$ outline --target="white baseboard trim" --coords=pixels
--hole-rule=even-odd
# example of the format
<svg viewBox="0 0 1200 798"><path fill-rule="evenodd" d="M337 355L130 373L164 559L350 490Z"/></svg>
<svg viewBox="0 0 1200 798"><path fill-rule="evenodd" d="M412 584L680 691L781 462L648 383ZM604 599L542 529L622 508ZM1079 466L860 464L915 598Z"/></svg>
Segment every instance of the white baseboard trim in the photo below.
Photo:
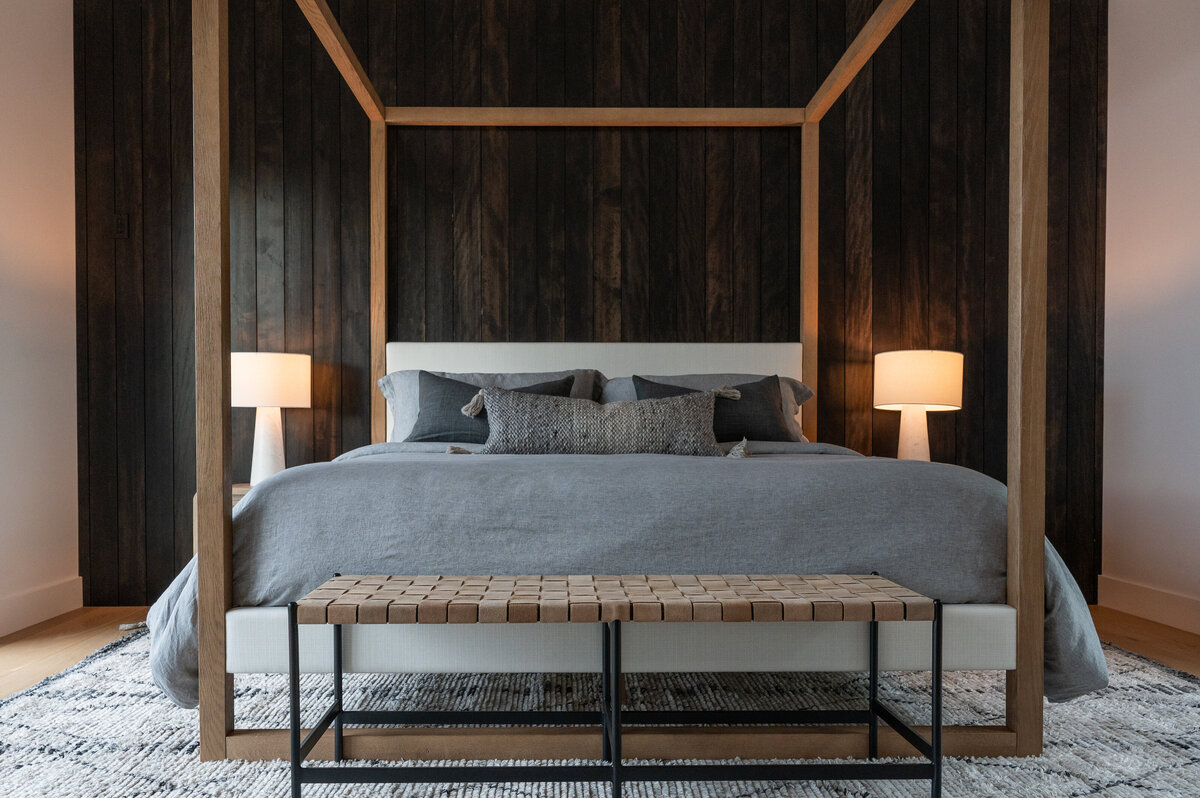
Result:
<svg viewBox="0 0 1200 798"><path fill-rule="evenodd" d="M75 576L32 588L22 592L0 597L0 637L4 636L78 608L82 607L82 577Z"/></svg>
<svg viewBox="0 0 1200 798"><path fill-rule="evenodd" d="M1127 580L1101 574L1098 578L1098 596L1100 605L1200 635L1200 598L1189 596Z"/></svg>

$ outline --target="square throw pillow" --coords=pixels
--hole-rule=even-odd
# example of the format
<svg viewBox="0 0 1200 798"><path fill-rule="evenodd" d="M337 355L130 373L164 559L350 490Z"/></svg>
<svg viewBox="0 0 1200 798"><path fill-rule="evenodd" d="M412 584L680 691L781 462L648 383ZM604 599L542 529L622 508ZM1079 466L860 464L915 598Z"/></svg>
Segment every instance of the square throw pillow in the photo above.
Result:
<svg viewBox="0 0 1200 798"><path fill-rule="evenodd" d="M405 440L409 442L434 442L485 443L490 435L486 411L473 416L465 415L461 410L480 391L477 386L421 370L419 374L419 411L411 432ZM575 379L573 375L513 390L519 392L566 397L570 395Z"/></svg>
<svg viewBox="0 0 1200 798"><path fill-rule="evenodd" d="M643 379L696 390L712 390L722 386L743 384L763 379L767 375L755 374L732 374L710 373L706 374L690 374L666 376L642 375ZM813 396L811 389L800 381L790 377L777 377L778 385L784 415L790 434L788 440L805 441L800 425L799 413L801 405ZM601 401L605 402L637 400L637 392L632 377L618 377L605 381Z"/></svg>
<svg viewBox="0 0 1200 798"><path fill-rule="evenodd" d="M475 400L462 412L476 411L481 403L488 413L490 432L487 443L478 454L612 454L645 453L720 457L724 455L713 434L713 410L716 391L653 400L602 404L589 400L518 393L496 388L485 388L478 392L483 401Z"/></svg>
<svg viewBox="0 0 1200 798"><path fill-rule="evenodd" d="M742 395L736 400L716 397L714 411L714 434L718 442L740 441L744 439L764 441L791 441L793 436L784 414L777 375L733 386ZM696 393L696 389L652 381L636 375L632 377L638 400L668 397Z"/></svg>
<svg viewBox="0 0 1200 798"><path fill-rule="evenodd" d="M436 371L426 372L436 376L450 378L479 388L491 386L512 390L573 376L575 380L571 395L578 398L599 399L606 377L594 369L577 369L553 372L459 373ZM389 441L405 441L411 433L420 409L420 370L401 370L392 372L379 379L378 385L386 400L391 413L392 425L389 434Z"/></svg>

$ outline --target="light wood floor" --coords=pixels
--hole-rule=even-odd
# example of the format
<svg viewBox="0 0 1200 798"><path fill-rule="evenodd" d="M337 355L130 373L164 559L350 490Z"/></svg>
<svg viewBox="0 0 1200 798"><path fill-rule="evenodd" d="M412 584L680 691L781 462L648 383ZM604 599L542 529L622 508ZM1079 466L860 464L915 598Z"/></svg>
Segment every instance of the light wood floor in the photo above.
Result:
<svg viewBox="0 0 1200 798"><path fill-rule="evenodd" d="M1122 612L1104 607L1091 606L1092 616L1100 638L1119 647L1139 654L1173 668L1200 676L1200 636Z"/></svg>
<svg viewBox="0 0 1200 798"><path fill-rule="evenodd" d="M60 672L77 663L91 653L127 633L119 631L119 625L144 621L148 607L84 607L12 634L0 639L0 699L35 684L47 676Z"/></svg>
<svg viewBox="0 0 1200 798"><path fill-rule="evenodd" d="M0 639L0 699L26 688L48 676L66 669L99 648L123 635L118 625L145 620L147 607L88 607L71 612ZM1092 615L1101 639L1175 668L1200 676L1200 636L1110 609L1093 606Z"/></svg>

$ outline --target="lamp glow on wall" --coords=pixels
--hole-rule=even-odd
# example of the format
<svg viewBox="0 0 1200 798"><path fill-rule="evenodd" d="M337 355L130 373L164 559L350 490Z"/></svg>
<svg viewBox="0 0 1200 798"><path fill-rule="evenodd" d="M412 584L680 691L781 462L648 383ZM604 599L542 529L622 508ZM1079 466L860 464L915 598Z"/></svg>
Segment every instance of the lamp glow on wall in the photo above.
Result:
<svg viewBox="0 0 1200 798"><path fill-rule="evenodd" d="M292 354L261 352L240 352L231 354L231 404L235 407L257 407L250 485L254 485L286 468L284 450L281 408L311 408L311 356L304 354Z"/></svg>
<svg viewBox="0 0 1200 798"><path fill-rule="evenodd" d="M901 414L899 442L897 456L901 459L929 461L930 456L926 413L930 411L960 410L962 405L963 357L962 353L934 350L903 350L880 353L875 356L874 381L874 408L885 410L899 410Z"/></svg>

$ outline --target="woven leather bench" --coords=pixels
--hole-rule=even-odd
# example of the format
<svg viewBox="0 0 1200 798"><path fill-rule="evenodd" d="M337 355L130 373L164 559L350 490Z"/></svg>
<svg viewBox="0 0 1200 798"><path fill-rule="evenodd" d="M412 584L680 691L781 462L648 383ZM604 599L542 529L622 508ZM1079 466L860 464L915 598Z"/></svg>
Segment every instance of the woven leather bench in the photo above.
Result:
<svg viewBox="0 0 1200 798"><path fill-rule="evenodd" d="M675 781L871 779L929 779L934 798L941 790L942 603L876 575L802 575L336 576L288 607L291 720L291 777L293 798L300 798L302 783L392 783L608 781L616 798L626 781ZM592 623L600 626L602 638L602 704L599 711L458 711L348 710L343 707L342 626L360 624L467 624L471 623ZM621 623L753 622L865 622L869 624L869 687L865 710L635 711L622 710L621 671ZM302 764L324 732L334 730L334 760L343 760L343 724L450 725L600 725L603 763L592 765L431 766L335 768ZM868 757L878 758L878 721L882 720L913 746L925 762L863 762L772 764L624 764L621 754L622 726L642 724L868 724ZM925 739L878 698L878 622L932 621L932 714L930 739ZM326 624L334 626L334 702L307 736L300 738L299 624Z"/></svg>

